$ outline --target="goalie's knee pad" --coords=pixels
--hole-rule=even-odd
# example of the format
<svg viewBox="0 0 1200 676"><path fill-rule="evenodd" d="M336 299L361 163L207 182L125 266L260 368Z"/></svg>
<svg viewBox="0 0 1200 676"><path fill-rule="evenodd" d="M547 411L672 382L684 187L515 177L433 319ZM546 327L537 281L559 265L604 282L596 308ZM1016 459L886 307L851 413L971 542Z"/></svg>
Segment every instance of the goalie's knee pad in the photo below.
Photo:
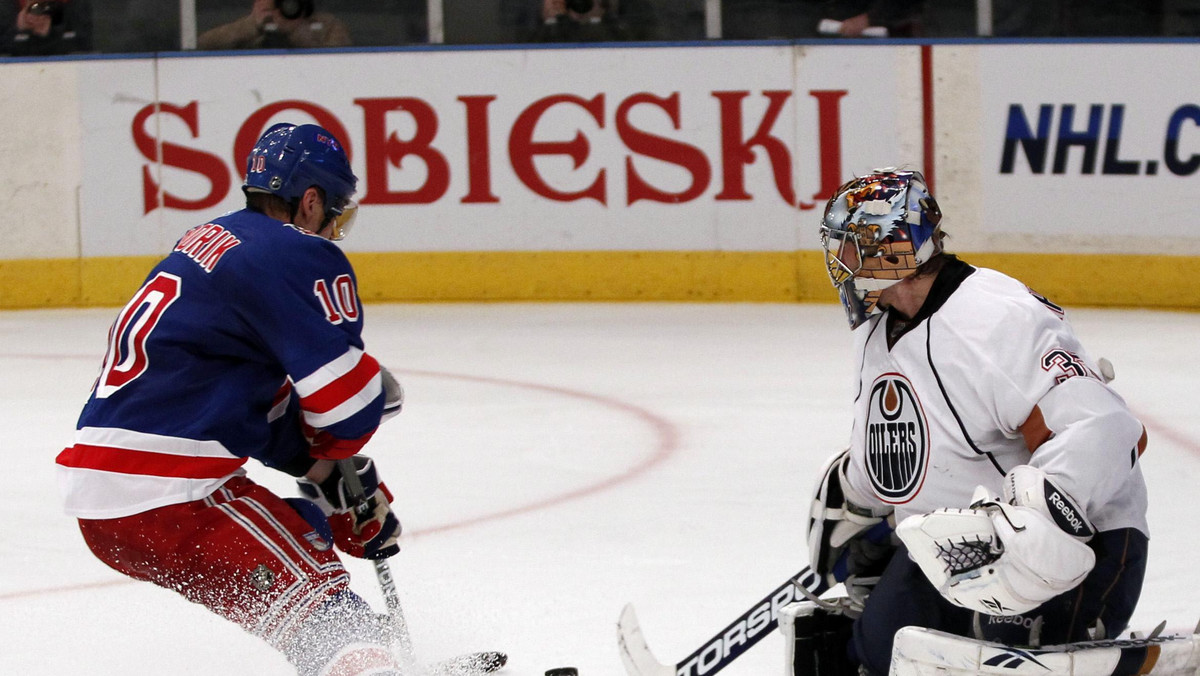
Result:
<svg viewBox="0 0 1200 676"><path fill-rule="evenodd" d="M809 599L784 606L779 613L779 625L785 638L789 673L798 676L854 676L859 674L859 667L850 659L848 647L852 637L853 619L836 610L827 609Z"/></svg>

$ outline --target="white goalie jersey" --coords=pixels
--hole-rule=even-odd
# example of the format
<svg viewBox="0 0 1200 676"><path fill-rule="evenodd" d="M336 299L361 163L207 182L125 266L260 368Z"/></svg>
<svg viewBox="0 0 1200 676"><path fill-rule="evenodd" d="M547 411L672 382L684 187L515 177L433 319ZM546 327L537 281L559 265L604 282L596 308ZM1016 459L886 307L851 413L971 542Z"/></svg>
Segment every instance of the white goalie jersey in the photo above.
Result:
<svg viewBox="0 0 1200 676"><path fill-rule="evenodd" d="M857 382L847 497L865 508L894 507L897 521L940 508L969 506L976 485L1000 495L1005 473L1022 464L1040 467L1077 501L1098 531L1131 527L1148 534L1146 489L1138 459L1145 437L1138 423L1132 432L1123 400L1099 377L1097 364L1085 352L1059 308L1014 279L992 270L977 267L945 299L941 307L917 322L888 347L888 313L876 315L855 330L856 358L861 365ZM1082 414L1064 424L1053 413L1069 409L1073 414L1095 403L1097 411L1120 409L1124 414L1121 422L1111 422L1112 416Z"/></svg>

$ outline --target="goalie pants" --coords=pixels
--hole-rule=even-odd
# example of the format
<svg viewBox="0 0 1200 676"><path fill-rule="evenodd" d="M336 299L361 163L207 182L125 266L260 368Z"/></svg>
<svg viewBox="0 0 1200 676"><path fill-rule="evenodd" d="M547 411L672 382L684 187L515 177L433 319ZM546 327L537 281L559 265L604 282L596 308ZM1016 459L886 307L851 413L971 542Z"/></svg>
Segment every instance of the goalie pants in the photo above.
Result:
<svg viewBox="0 0 1200 676"><path fill-rule="evenodd" d="M362 634L378 633L379 625L369 607L349 591L349 577L332 547L330 538L321 534L293 505L243 476L236 476L207 498L163 507L116 519L79 519L84 540L98 558L120 573L172 590L261 637L296 663L328 659L328 655L302 658L296 653L298 641L311 643L312 623L330 627L327 616L333 612L344 626L359 628L343 632L342 643L374 638Z"/></svg>
<svg viewBox="0 0 1200 676"><path fill-rule="evenodd" d="M973 612L950 603L930 583L901 545L867 599L862 616L853 624L853 639L849 648L852 659L866 667L870 674L888 674L894 633L904 626L917 626L1014 645L1053 645L1091 639L1087 631L1099 620L1102 624L1105 638L1116 638L1126 627L1140 595L1147 559L1148 538L1137 529L1118 529L1097 534L1089 544L1096 554L1096 566L1079 586L1022 615L1007 617L980 616L977 622L982 635L975 633L976 618Z"/></svg>

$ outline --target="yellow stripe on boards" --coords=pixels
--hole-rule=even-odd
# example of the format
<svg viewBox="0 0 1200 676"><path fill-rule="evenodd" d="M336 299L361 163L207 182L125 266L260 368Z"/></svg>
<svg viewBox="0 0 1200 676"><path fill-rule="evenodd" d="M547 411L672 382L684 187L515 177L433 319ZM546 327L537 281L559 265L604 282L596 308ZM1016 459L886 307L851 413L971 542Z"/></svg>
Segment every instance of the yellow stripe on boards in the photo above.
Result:
<svg viewBox="0 0 1200 676"><path fill-rule="evenodd" d="M1191 273L1200 261L1200 257L1097 254L1044 254L980 253L960 256L967 262L996 269L1019 279L1031 288L1061 306L1138 307L1165 309L1200 310L1200 290Z"/></svg>
<svg viewBox="0 0 1200 676"><path fill-rule="evenodd" d="M707 301L788 301L818 298L819 292L830 289L817 252L656 252L596 251L588 252L458 252L351 254L359 279L359 291L365 301L603 300L608 301L649 300Z"/></svg>
<svg viewBox="0 0 1200 676"><path fill-rule="evenodd" d="M837 298L825 274L820 251L764 252L589 251L585 252L431 252L353 253L349 255L358 275L360 294L365 302L476 301L588 301L836 302ZM969 263L994 268L1016 277L1059 305L1200 310L1200 287L1186 274L1200 265L1200 257L1145 256L1141 255L984 253L960 255ZM121 305L133 294L158 259L154 257L117 257L109 258L0 260L0 309Z"/></svg>

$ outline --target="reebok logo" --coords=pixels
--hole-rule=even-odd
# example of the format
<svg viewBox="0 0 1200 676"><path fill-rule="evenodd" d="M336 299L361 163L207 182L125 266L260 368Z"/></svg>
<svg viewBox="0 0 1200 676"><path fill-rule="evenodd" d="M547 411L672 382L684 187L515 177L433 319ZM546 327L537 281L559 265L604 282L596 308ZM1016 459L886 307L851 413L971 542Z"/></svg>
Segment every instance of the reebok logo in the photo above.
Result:
<svg viewBox="0 0 1200 676"><path fill-rule="evenodd" d="M1011 613L1012 609L1005 607L1001 601L995 597L990 598L982 598L979 602L988 608L998 613L1006 614Z"/></svg>
<svg viewBox="0 0 1200 676"><path fill-rule="evenodd" d="M1093 531L1084 519L1079 513L1078 509L1068 498L1064 498L1053 484L1047 481L1044 487L1048 509L1059 527L1063 530L1078 537L1089 537L1093 535Z"/></svg>
<svg viewBox="0 0 1200 676"><path fill-rule="evenodd" d="M1040 651L1027 651L1014 648L1006 648L1001 650L996 654L982 660L982 664L991 667L1000 667L1006 669L1016 669L1027 663L1036 664L1047 672L1051 669L1038 660L1036 656L1043 653Z"/></svg>
<svg viewBox="0 0 1200 676"><path fill-rule="evenodd" d="M1077 534L1085 528L1082 521L1074 511L1069 504L1062 500L1061 496L1056 492L1051 494L1048 498L1049 503L1058 509L1063 518Z"/></svg>
<svg viewBox="0 0 1200 676"><path fill-rule="evenodd" d="M1026 629L1032 629L1035 622L1034 618L1023 615L1011 615L999 616L989 615L987 620L990 625L1002 624L1010 624L1022 626Z"/></svg>

